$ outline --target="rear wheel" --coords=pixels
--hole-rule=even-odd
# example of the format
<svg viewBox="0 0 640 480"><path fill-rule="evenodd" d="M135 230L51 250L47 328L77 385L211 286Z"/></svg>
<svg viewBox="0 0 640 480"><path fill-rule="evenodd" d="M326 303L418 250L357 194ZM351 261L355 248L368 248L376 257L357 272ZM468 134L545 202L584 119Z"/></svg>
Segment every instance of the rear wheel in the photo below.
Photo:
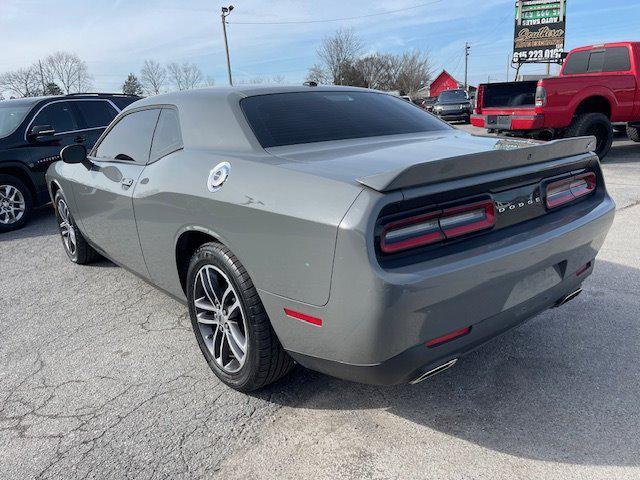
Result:
<svg viewBox="0 0 640 480"><path fill-rule="evenodd" d="M601 160L607 155L611 148L613 140L613 128L609 119L606 115L599 113L588 113L576 116L571 126L567 129L565 137L592 136L596 137L597 142L595 152Z"/></svg>
<svg viewBox="0 0 640 480"><path fill-rule="evenodd" d="M28 221L31 215L33 208L33 201L31 193L28 187L19 179L11 175L0 175L0 233L22 228Z"/></svg>
<svg viewBox="0 0 640 480"><path fill-rule="evenodd" d="M247 392L266 386L285 375L293 367L293 361L282 347L272 327L256 290L247 272L235 256L225 246L215 243L207 243L199 248L191 259L187 279L189 309L192 325L200 348L211 369L222 382L237 390Z"/></svg>
<svg viewBox="0 0 640 480"><path fill-rule="evenodd" d="M89 245L78 228L69 209L67 201L60 189L54 197L55 212L60 234L65 251L71 261L78 264L87 264L99 259L100 255Z"/></svg>
<svg viewBox="0 0 640 480"><path fill-rule="evenodd" d="M628 124L626 128L626 131L629 139L635 142L640 142L640 128L638 127L632 126Z"/></svg>

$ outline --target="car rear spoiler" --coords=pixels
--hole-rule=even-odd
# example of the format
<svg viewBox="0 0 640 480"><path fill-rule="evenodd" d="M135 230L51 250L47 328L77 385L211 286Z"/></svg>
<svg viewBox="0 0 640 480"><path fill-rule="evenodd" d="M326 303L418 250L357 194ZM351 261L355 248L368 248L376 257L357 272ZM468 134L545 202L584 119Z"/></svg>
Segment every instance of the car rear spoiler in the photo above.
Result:
<svg viewBox="0 0 640 480"><path fill-rule="evenodd" d="M596 138L591 136L555 140L548 142L525 147L521 147L516 141L504 138L498 139L494 150L472 154L441 158L422 163L418 163L405 168L363 177L357 179L359 183L380 192L385 192L420 185L426 185L519 167L592 152L596 146Z"/></svg>

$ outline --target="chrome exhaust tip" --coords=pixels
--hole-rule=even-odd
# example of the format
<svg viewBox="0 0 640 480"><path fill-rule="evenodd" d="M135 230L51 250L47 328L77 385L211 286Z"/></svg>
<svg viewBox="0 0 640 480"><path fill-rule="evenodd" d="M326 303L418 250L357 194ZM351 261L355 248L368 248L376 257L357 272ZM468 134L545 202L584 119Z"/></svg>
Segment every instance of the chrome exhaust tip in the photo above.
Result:
<svg viewBox="0 0 640 480"><path fill-rule="evenodd" d="M413 385L422 382L422 381L446 370L452 367L456 364L458 359L457 358L449 361L435 368L424 373L414 380L410 382Z"/></svg>
<svg viewBox="0 0 640 480"><path fill-rule="evenodd" d="M554 306L555 308L560 307L564 305L575 298L581 293L582 293L582 288L579 288L574 291L570 293L558 300Z"/></svg>

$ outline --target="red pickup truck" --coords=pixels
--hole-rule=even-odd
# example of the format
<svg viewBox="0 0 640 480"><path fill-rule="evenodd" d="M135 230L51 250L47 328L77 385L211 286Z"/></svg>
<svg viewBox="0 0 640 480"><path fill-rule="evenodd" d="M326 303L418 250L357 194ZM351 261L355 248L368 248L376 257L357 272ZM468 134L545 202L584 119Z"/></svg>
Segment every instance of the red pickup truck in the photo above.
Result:
<svg viewBox="0 0 640 480"><path fill-rule="evenodd" d="M609 152L613 138L613 123L625 123L630 140L640 142L640 42L621 42L583 47L572 50L565 60L559 76L536 81L529 81L483 84L478 87L476 108L471 120L473 125L504 133L547 140L555 138L588 135L594 135L597 139L596 152L601 159Z"/></svg>

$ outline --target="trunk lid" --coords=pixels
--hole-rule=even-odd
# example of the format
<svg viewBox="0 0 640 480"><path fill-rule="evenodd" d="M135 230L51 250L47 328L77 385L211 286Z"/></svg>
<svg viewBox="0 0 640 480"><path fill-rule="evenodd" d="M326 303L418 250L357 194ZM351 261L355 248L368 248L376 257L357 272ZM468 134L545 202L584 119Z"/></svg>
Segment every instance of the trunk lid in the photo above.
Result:
<svg viewBox="0 0 640 480"><path fill-rule="evenodd" d="M358 183L380 192L384 192L417 186L426 185L539 163L589 152L595 148L595 137L582 137L559 140L545 143L530 140L476 136L457 130L451 130L419 135L402 135L279 147L267 149L269 153L286 161L281 167L350 183Z"/></svg>

